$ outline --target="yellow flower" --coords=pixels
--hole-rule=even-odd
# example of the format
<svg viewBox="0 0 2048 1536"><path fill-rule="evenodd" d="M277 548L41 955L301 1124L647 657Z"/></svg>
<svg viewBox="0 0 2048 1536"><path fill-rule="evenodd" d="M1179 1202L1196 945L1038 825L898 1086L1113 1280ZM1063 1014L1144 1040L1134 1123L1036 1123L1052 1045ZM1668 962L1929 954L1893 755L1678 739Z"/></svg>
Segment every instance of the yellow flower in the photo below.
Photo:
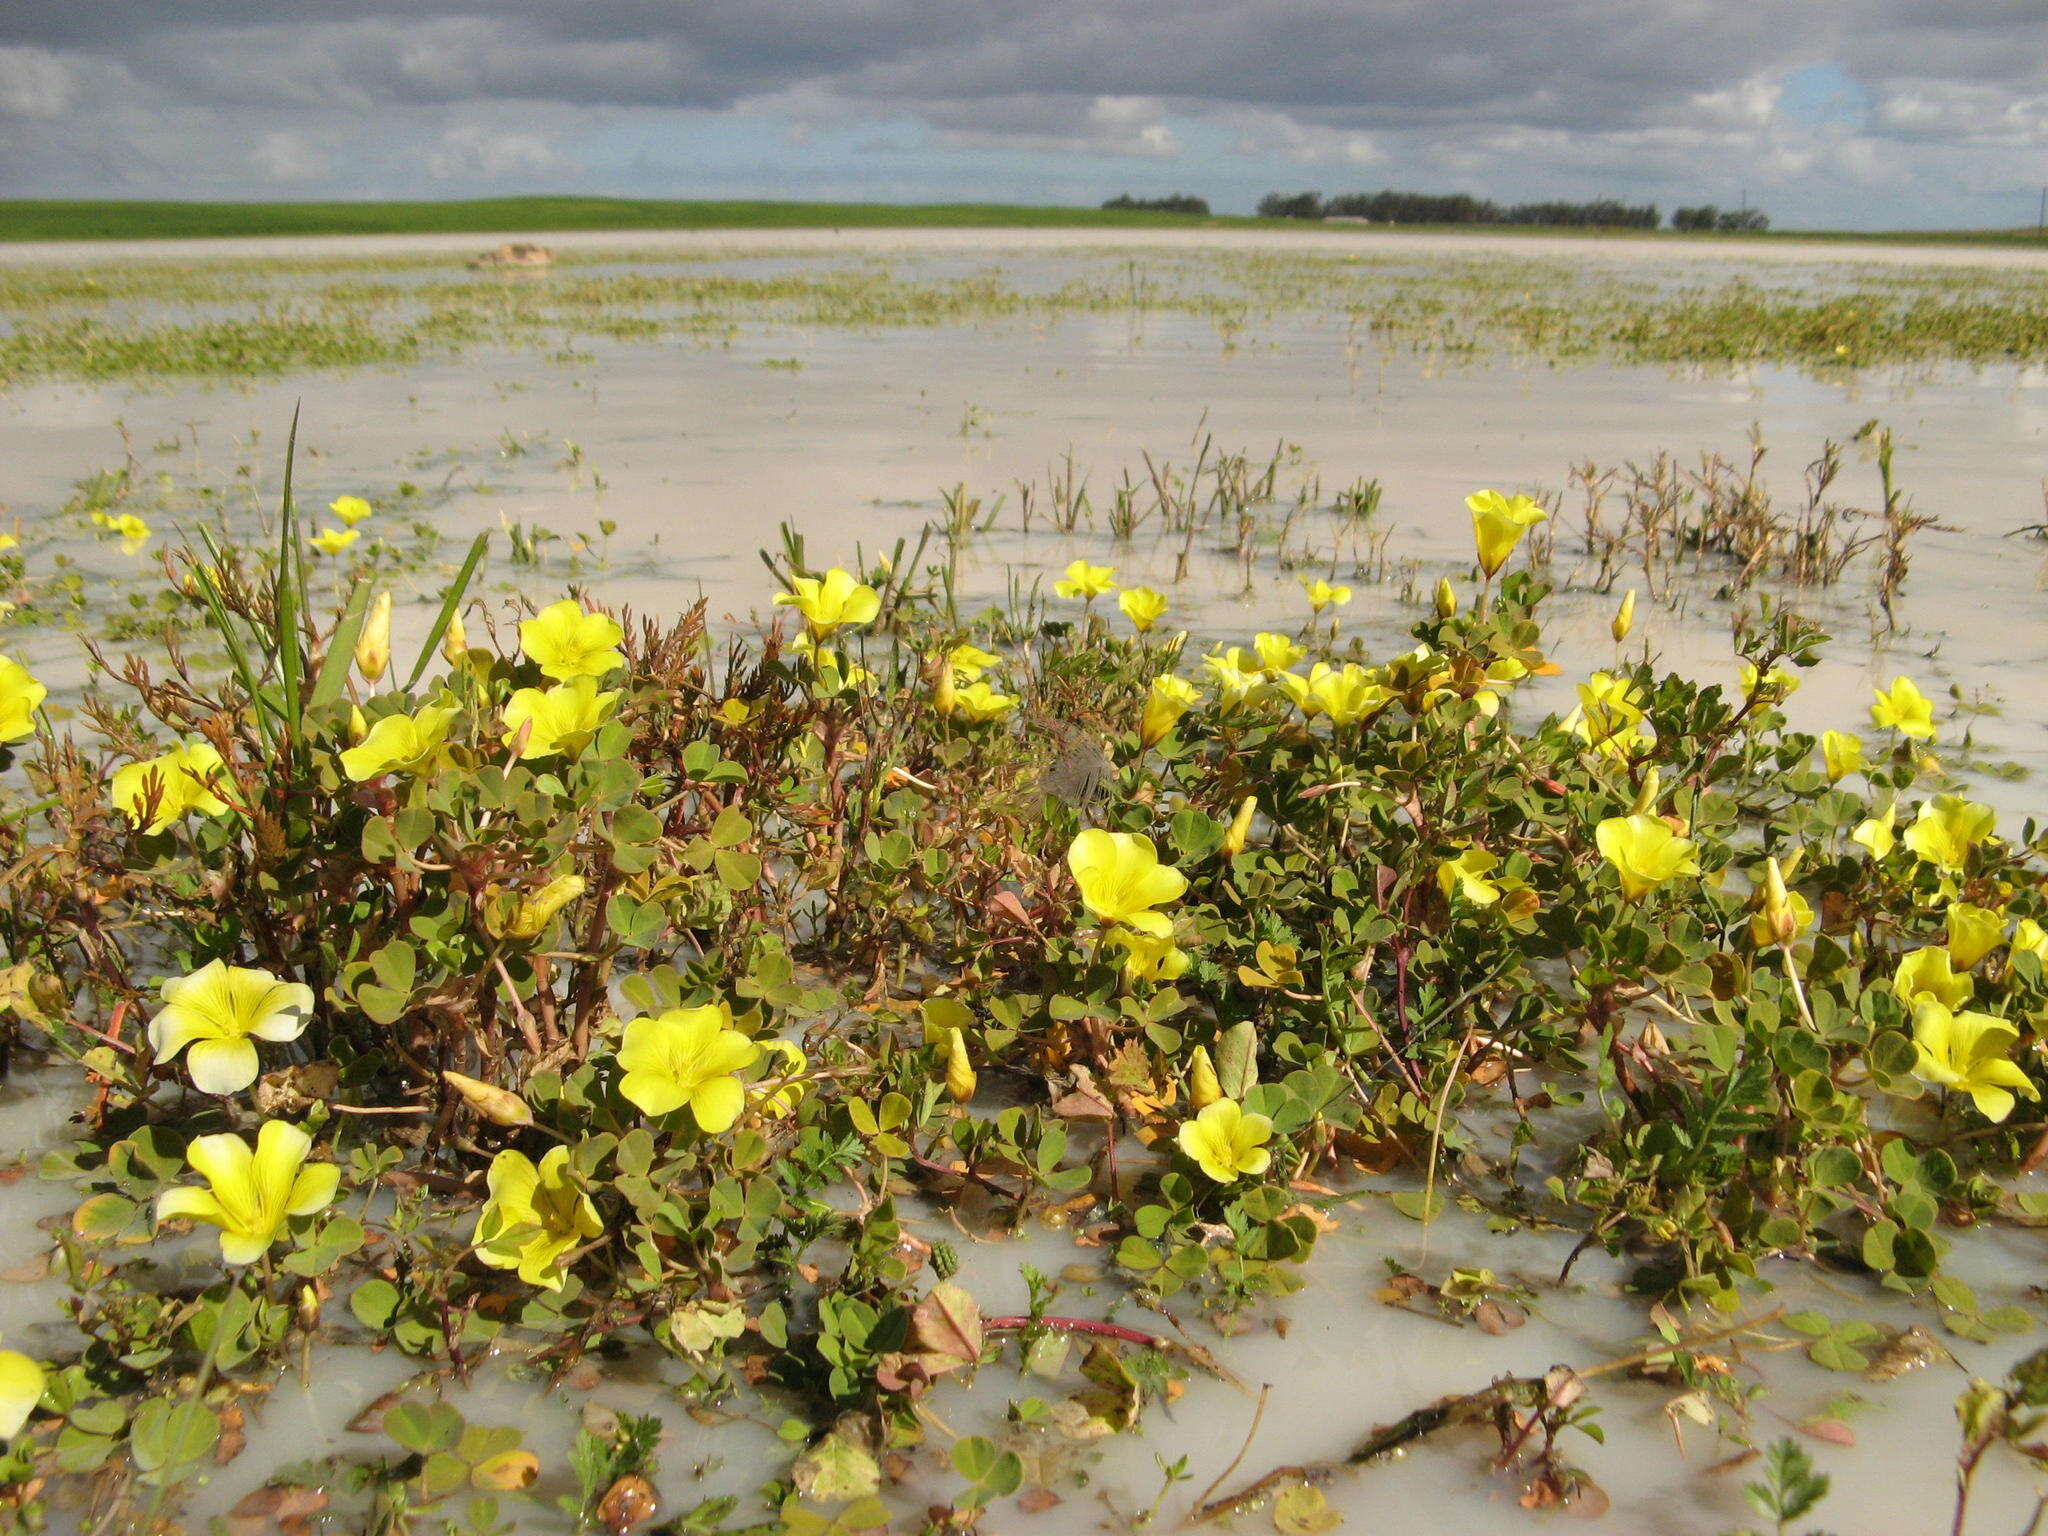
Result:
<svg viewBox="0 0 2048 1536"><path fill-rule="evenodd" d="M135 825L152 834L161 832L192 810L211 817L230 810L217 793L224 767L222 757L210 743L195 740L178 746L154 759L127 765L116 771L109 786L112 803Z"/></svg>
<svg viewBox="0 0 2048 1536"><path fill-rule="evenodd" d="M91 520L104 530L120 537L122 541L122 553L131 555L137 553L152 536L152 529L144 519L134 514L123 514L117 517L104 513L94 513Z"/></svg>
<svg viewBox="0 0 2048 1536"><path fill-rule="evenodd" d="M46 1385L46 1376L42 1366L29 1356L13 1350L0 1350L0 1439L10 1439L19 1434L41 1399Z"/></svg>
<svg viewBox="0 0 2048 1536"><path fill-rule="evenodd" d="M380 680L389 664L392 603L392 594L386 591L377 594L370 605L355 648L354 657L357 669L366 682L373 684Z"/></svg>
<svg viewBox="0 0 2048 1536"><path fill-rule="evenodd" d="M1625 756L1648 738L1640 726L1646 717L1635 688L1627 678L1596 670L1577 690L1579 704L1565 722L1575 736L1608 755Z"/></svg>
<svg viewBox="0 0 2048 1536"><path fill-rule="evenodd" d="M874 620L880 613L880 595L875 589L860 582L846 570L834 567L823 578L793 577L790 591L778 593L773 600L776 605L794 606L806 621L808 634L814 639L824 639L843 625L864 625Z"/></svg>
<svg viewBox="0 0 2048 1536"><path fill-rule="evenodd" d="M1876 702L1870 708L1870 716L1875 728L1896 730L1902 736L1920 740L1932 739L1935 734L1932 704L1907 677L1901 676L1894 680L1889 690L1874 690Z"/></svg>
<svg viewBox="0 0 2048 1536"><path fill-rule="evenodd" d="M1897 808L1895 803L1888 807L1881 818L1866 818L1858 824L1851 834L1851 840L1864 847L1873 858L1881 860L1890 854L1897 842L1895 829Z"/></svg>
<svg viewBox="0 0 2048 1536"><path fill-rule="evenodd" d="M1317 662L1306 681L1301 707L1306 714L1322 714L1339 726L1351 725L1376 715L1392 702L1392 694L1376 680L1373 670L1348 662L1340 670ZM1283 674L1283 684L1294 674Z"/></svg>
<svg viewBox="0 0 2048 1536"><path fill-rule="evenodd" d="M19 540L17 536L11 533L0 533L0 552L7 552L12 551L19 547Z"/></svg>
<svg viewBox="0 0 2048 1536"><path fill-rule="evenodd" d="M619 1092L645 1114L659 1118L688 1104L700 1130L717 1135L732 1127L745 1103L745 1090L735 1074L759 1060L760 1048L734 1025L729 1007L720 1003L668 1011L628 1022L616 1060L623 1071Z"/></svg>
<svg viewBox="0 0 2048 1536"><path fill-rule="evenodd" d="M157 1220L190 1219L219 1228L221 1256L227 1264L244 1265L261 1258L282 1234L287 1218L313 1215L334 1200L341 1171L333 1163L307 1163L312 1138L302 1129L280 1120L267 1120L260 1126L254 1151L239 1135L224 1133L196 1137L185 1153L187 1164L207 1181L207 1190L185 1185L165 1191L157 1198Z"/></svg>
<svg viewBox="0 0 2048 1536"><path fill-rule="evenodd" d="M262 969L232 967L216 959L185 978L167 978L159 985L165 1005L152 1019L147 1030L156 1060L166 1062L190 1046L185 1060L194 1085L204 1092L223 1096L246 1088L258 1076L258 1056L253 1039L289 1043L305 1030L315 997L308 985L283 981Z"/></svg>
<svg viewBox="0 0 2048 1536"><path fill-rule="evenodd" d="M1760 672L1754 662L1745 661L1740 671L1740 691L1745 699L1755 698L1766 704L1777 703L1788 697L1800 687L1800 679L1782 668L1774 666L1768 673Z"/></svg>
<svg viewBox="0 0 2048 1536"><path fill-rule="evenodd" d="M1908 1008L1916 1008L1921 1002L1932 1001L1950 1009L1960 1008L1972 995L1974 984L1970 976L1956 974L1949 951L1944 948L1926 947L1903 956L1896 967L1892 983L1893 994Z"/></svg>
<svg viewBox="0 0 2048 1536"><path fill-rule="evenodd" d="M1063 578L1055 582L1054 590L1059 597L1070 599L1078 598L1087 601L1115 590L1115 567L1090 565L1084 560L1076 560L1067 567Z"/></svg>
<svg viewBox="0 0 2048 1536"><path fill-rule="evenodd" d="M748 1107L756 1112L777 1118L783 1118L794 1112L806 1094L807 1088L802 1082L790 1081L778 1087L748 1090ZM781 1067L774 1075L791 1079L800 1078L808 1069L808 1061L804 1052L791 1042L779 1039L769 1039L759 1043L764 1053L781 1058Z"/></svg>
<svg viewBox="0 0 2048 1536"><path fill-rule="evenodd" d="M561 1290L567 1272L564 1260L570 1251L600 1236L605 1228L581 1182L568 1167L569 1149L559 1145L546 1153L538 1166L518 1151L504 1150L493 1159L487 1178L489 1198L480 1214L471 1238L478 1260L494 1268L515 1269L522 1281L553 1290Z"/></svg>
<svg viewBox="0 0 2048 1536"><path fill-rule="evenodd" d="M356 524L372 515L373 510L371 504L361 497L346 495L337 498L328 504L328 510L348 527L353 528Z"/></svg>
<svg viewBox="0 0 2048 1536"><path fill-rule="evenodd" d="M2015 1091L2032 1101L2040 1096L2025 1072L2007 1056L2018 1037L2017 1029L2005 1020L1978 1011L1954 1012L1937 1002L1924 1001L1915 1007L1913 1033L1917 1059L1913 1074L1931 1085L1967 1093L1978 1111L1994 1123L2007 1119L2015 1105Z"/></svg>
<svg viewBox="0 0 2048 1536"><path fill-rule="evenodd" d="M1312 611L1319 614L1326 608L1332 606L1342 607L1349 604L1353 597L1352 589L1345 585L1331 583L1319 577L1312 580L1304 577L1301 581Z"/></svg>
<svg viewBox="0 0 2048 1536"><path fill-rule="evenodd" d="M2048 930L2035 920L2028 918L2019 921L2015 926L2010 942L2010 952L2015 956L2022 953L2030 954L2044 966L2048 966Z"/></svg>
<svg viewBox="0 0 2048 1536"><path fill-rule="evenodd" d="M1696 875L1700 872L1695 856L1696 844L1675 832L1661 817L1645 813L1605 819L1596 827L1596 843L1603 856L1615 868L1625 898L1639 900L1670 879L1683 875Z"/></svg>
<svg viewBox="0 0 2048 1536"><path fill-rule="evenodd" d="M1825 770L1830 783L1838 782L1848 774L1860 771L1865 767L1864 749L1860 738L1852 734L1827 729L1820 739Z"/></svg>
<svg viewBox="0 0 2048 1536"><path fill-rule="evenodd" d="M608 718L617 699L617 692L598 693L594 678L582 676L546 689L523 688L514 692L503 713L505 746L512 747L525 735L517 753L522 761L560 755L575 756Z"/></svg>
<svg viewBox="0 0 2048 1536"><path fill-rule="evenodd" d="M1226 650L1204 656L1202 664L1205 679L1214 691L1218 711L1227 714L1247 705L1265 692L1262 669L1241 647L1231 647Z"/></svg>
<svg viewBox="0 0 2048 1536"><path fill-rule="evenodd" d="M540 888L511 902L509 914L503 918L501 927L492 930L502 936L529 942L540 937L557 913L581 896L587 888L587 880L581 875L570 874L556 877ZM503 887L493 884L486 888L487 894L494 897L503 893Z"/></svg>
<svg viewBox="0 0 2048 1536"><path fill-rule="evenodd" d="M971 682L981 677L985 671L1000 664L1003 659L996 654L983 650L969 642L963 642L951 648L946 657L957 685Z"/></svg>
<svg viewBox="0 0 2048 1536"><path fill-rule="evenodd" d="M1258 804L1256 795L1245 795L1241 801L1225 834L1220 851L1225 858L1234 858L1245 850Z"/></svg>
<svg viewBox="0 0 2048 1536"><path fill-rule="evenodd" d="M1963 869L1971 852L1991 835L1995 825L1995 813L1990 807L1955 796L1941 795L1920 804L1914 821L1902 835L1902 841L1920 859L1948 872Z"/></svg>
<svg viewBox="0 0 2048 1536"><path fill-rule="evenodd" d="M1490 578L1504 566L1528 528L1547 519L1548 513L1529 496L1518 494L1510 499L1493 490L1484 490L1464 499L1472 517L1477 558L1482 570Z"/></svg>
<svg viewBox="0 0 2048 1536"><path fill-rule="evenodd" d="M1447 900L1458 894L1474 906L1486 906L1497 902L1502 894L1500 886L1487 878L1500 866L1498 857L1480 848L1466 848L1455 858L1442 861L1438 867L1436 877L1440 889Z"/></svg>
<svg viewBox="0 0 2048 1536"><path fill-rule="evenodd" d="M1003 718L1015 710L1019 702L1018 697L997 691L987 681L976 681L956 689L953 702L953 716L970 724L988 723Z"/></svg>
<svg viewBox="0 0 2048 1536"><path fill-rule="evenodd" d="M1946 950L1958 968L1965 971L1972 969L2004 940L2004 914L1969 903L1956 902L1950 905L1945 913Z"/></svg>
<svg viewBox="0 0 2048 1536"><path fill-rule="evenodd" d="M1194 1119L1182 1123L1177 1136L1178 1145L1208 1177L1219 1183L1230 1183L1244 1175L1258 1176L1268 1170L1272 1155L1265 1145L1273 1137L1273 1122L1264 1115L1244 1112L1236 1100L1220 1098L1200 1110Z"/></svg>
<svg viewBox="0 0 2048 1536"><path fill-rule="evenodd" d="M47 696L47 689L20 664L10 658L0 657L0 742L10 742L32 735L36 728L34 715Z"/></svg>
<svg viewBox="0 0 2048 1536"><path fill-rule="evenodd" d="M1619 644L1625 641L1632 629L1637 598L1636 590L1632 588L1627 590L1610 625L1610 632L1614 641Z"/></svg>
<svg viewBox="0 0 2048 1536"><path fill-rule="evenodd" d="M1139 633L1149 633L1168 610L1168 600L1163 594L1146 587L1125 588L1119 595L1118 603L1121 610Z"/></svg>
<svg viewBox="0 0 2048 1536"><path fill-rule="evenodd" d="M1188 1088L1190 1101L1198 1112L1219 1101L1223 1096L1210 1054L1204 1046L1197 1046L1191 1055L1188 1074Z"/></svg>
<svg viewBox="0 0 2048 1536"><path fill-rule="evenodd" d="M1165 674L1155 678L1151 684L1141 717L1140 734L1141 746L1149 748L1165 738L1185 713L1200 701L1200 694L1193 684L1175 675Z"/></svg>
<svg viewBox="0 0 2048 1536"><path fill-rule="evenodd" d="M350 547L359 539L359 533L354 529L328 529L310 537L309 542L322 554L335 555Z"/></svg>
<svg viewBox="0 0 2048 1536"><path fill-rule="evenodd" d="M1254 635L1253 648L1261 668L1269 675L1284 672L1300 661L1306 653L1303 647L1285 634L1262 632Z"/></svg>
<svg viewBox="0 0 2048 1536"><path fill-rule="evenodd" d="M519 630L522 653L536 664L544 675L560 682L604 676L624 664L623 655L617 648L623 637L622 626L612 617L602 613L586 613L575 600L565 598L540 611L535 617L521 622Z"/></svg>
<svg viewBox="0 0 2048 1536"><path fill-rule="evenodd" d="M384 716L371 727L359 744L339 754L340 766L351 781L362 782L390 772L416 774L426 768L444 743L449 725L459 711L452 707L426 706L412 715L398 714Z"/></svg>
<svg viewBox="0 0 2048 1536"><path fill-rule="evenodd" d="M1075 836L1066 858L1086 908L1103 922L1122 925L1163 938L1172 931L1168 916L1153 909L1179 899L1187 891L1188 879L1177 870L1160 862L1151 839L1143 835L1087 829Z"/></svg>
<svg viewBox="0 0 2048 1536"><path fill-rule="evenodd" d="M1187 971L1192 958L1168 937L1122 928L1112 929L1111 937L1127 951L1122 969L1125 976L1134 982L1155 983L1172 982Z"/></svg>

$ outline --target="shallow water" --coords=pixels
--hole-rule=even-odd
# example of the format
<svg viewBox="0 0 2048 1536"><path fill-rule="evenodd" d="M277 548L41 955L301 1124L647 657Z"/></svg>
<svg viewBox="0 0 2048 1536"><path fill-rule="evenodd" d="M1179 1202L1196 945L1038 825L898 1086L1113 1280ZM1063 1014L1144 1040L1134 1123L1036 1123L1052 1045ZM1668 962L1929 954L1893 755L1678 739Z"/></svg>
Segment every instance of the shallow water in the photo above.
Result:
<svg viewBox="0 0 2048 1536"><path fill-rule="evenodd" d="M455 555L473 532L514 520L586 542L580 576L605 597L660 616L701 595L719 616L765 609L772 587L756 555L789 519L821 564L915 540L950 485L1008 503L961 557L963 608L1000 598L1013 568L1031 578L1082 554L1167 591L1195 644L1301 619L1297 577L1262 560L1247 592L1236 560L1202 547L1187 583L1172 583L1178 539L1016 531L1017 480L1039 480L1070 451L1100 509L1120 475L1145 476L1144 453L1186 469L1202 435L1256 459L1290 444L1283 486L1318 473L1326 495L1362 476L1383 482L1391 557L1414 573L1361 591L1343 619L1381 651L1396 644L1437 576L1468 558L1467 490L1560 488L1574 462L1744 454L1753 423L1771 447L1766 476L1784 501L1825 437L1845 442L1873 416L1896 431L1900 483L1950 530L1919 535L1896 634L1878 637L1864 580L1802 600L1839 638L1788 709L1802 726L1859 729L1870 686L1899 672L1999 707L1974 723L1978 756L2016 766L2012 778L1973 778L1972 790L2015 819L2032 807L2048 752L2048 612L2042 546L2007 534L2041 519L2048 460L2048 374L2012 369L1806 374L1769 368L1717 374L1375 352L1338 314L1282 313L1232 336L1187 315L1133 312L898 330L746 325L726 341L589 342L567 361L500 350L418 367L201 387L34 385L0 400L0 493L23 524L31 571L43 545L116 573L136 565L53 518L77 479L122 454L111 423L124 422L144 468L274 486L286 422L302 401L300 490L307 503L453 477L430 513ZM1244 1386L1198 1378L1139 1435L1108 1441L1090 1480L1033 1523L1049 1532L1113 1527L1158 1491L1154 1454L1191 1461L1163 1508L1173 1520L1239 1450L1262 1382L1274 1389L1239 1480L1276 1463L1339 1455L1373 1425L1501 1374L1625 1355L1647 1328L1597 1255L1580 1261L1574 1294L1543 1291L1529 1327L1497 1339L1375 1303L1389 1257L1438 1273L1452 1260L1553 1276L1568 1246L1529 1235L1497 1237L1455 1214L1422 1231L1369 1198L1353 1205L1307 1269L1305 1290L1229 1341L1186 1319ZM1771 1384L1754 1431L1766 1443L1846 1389L1868 1398L1853 1450L1812 1446L1836 1486L1817 1523L1841 1531L1945 1529L1955 1440L1950 1405L1966 1371L1941 1363L1881 1387L1817 1369L1791 1352L1748 1357ZM1654 1386L1613 1381L1596 1390L1609 1443L1572 1452L1615 1502L1608 1528L1678 1534L1743 1524L1742 1471L1708 1472L1732 1448L1694 1428L1681 1458ZM1351 1529L1524 1531L1515 1488L1485 1473L1486 1437L1469 1431L1331 1485ZM350 1442L345 1421L407 1368L339 1347L319 1356L316 1388L285 1381L201 1505L222 1508L273 1464ZM707 1430L674 1413L663 1488L668 1509L781 1472L786 1452L756 1425ZM999 265L1015 287L1056 286L1074 270L1076 242L887 235L854 245L778 235L774 248L843 259L890 249ZM518 1383L479 1386L472 1417L524 1424L553 1472L583 1398L630 1409L661 1400L644 1380L543 1397ZM1637 625L1672 664L1732 681L1728 616L1708 586L1668 613L1646 602ZM1020 1260L1048 1269L1100 1257L1043 1234L1023 1244L971 1248L965 1277L989 1311L1023 1311ZM1969 1234L1958 1267L1990 1304L2028 1301L2042 1246L2031 1232ZM1611 659L1609 595L1571 599L1552 642L1568 681ZM1868 1286L1785 1270L1778 1295L1839 1314L1884 1315ZM1997 1465L1985 1472L1974 1529L2018 1530L2033 1504L2020 1474ZM949 1387L934 1405L957 1428L1043 1387L991 1370L970 1398ZM4 1144L30 1153L62 1129L46 1098L29 1095L1 1111ZM63 1201L28 1182L9 1201L10 1253ZM1969 1374L1994 1376L2038 1340L2022 1337L1989 1347L1947 1339ZM1869 508L1879 497L1868 455L1852 447L1837 497ZM9 647L60 670L76 640L33 630ZM539 571L491 570L527 590L557 590L568 572L560 544ZM24 1283L0 1291L8 1337L33 1337ZM1331 550L1339 528L1325 511L1297 522L1294 545ZM422 571L406 622L423 629L443 573ZM1572 240L1530 256L1644 260ZM1067 1292L1060 1309L1099 1316L1109 1289ZM688 1470L707 1454L727 1460L701 1487ZM708 242L720 260L753 260L737 242ZM1934 1325L1927 1311L1896 1305L1893 1320ZM1734 245L1696 248L1728 263Z"/></svg>

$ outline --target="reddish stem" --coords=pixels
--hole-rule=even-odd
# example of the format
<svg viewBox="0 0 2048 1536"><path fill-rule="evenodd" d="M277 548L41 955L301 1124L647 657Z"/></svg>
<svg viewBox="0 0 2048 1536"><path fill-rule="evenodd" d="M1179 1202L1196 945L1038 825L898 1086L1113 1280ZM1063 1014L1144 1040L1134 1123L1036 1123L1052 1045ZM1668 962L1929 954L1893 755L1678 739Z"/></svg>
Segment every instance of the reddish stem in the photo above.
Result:
<svg viewBox="0 0 2048 1536"><path fill-rule="evenodd" d="M1171 1342L1159 1336L1108 1322L1061 1316L1002 1316L983 1319L983 1331L994 1332L1024 1331L1036 1327L1058 1332L1110 1339L1157 1349L1167 1348Z"/></svg>

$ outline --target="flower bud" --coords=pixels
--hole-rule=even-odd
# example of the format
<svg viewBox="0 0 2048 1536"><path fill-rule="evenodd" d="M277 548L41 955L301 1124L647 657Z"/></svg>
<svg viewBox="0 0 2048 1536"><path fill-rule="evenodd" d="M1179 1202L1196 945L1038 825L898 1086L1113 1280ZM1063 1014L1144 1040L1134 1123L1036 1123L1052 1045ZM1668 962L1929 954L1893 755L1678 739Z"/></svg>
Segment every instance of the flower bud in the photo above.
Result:
<svg viewBox="0 0 2048 1536"><path fill-rule="evenodd" d="M518 1095L457 1072L444 1069L442 1077L480 1117L493 1124L508 1128L524 1127L534 1123L530 1107Z"/></svg>
<svg viewBox="0 0 2048 1536"><path fill-rule="evenodd" d="M1635 589L1631 588L1626 593L1610 625L1610 630L1614 641L1618 644L1626 640L1632 629L1637 595Z"/></svg>
<svg viewBox="0 0 2048 1536"><path fill-rule="evenodd" d="M459 665L468 650L464 626L459 612L453 612L450 616L441 641L441 653L445 661L451 666Z"/></svg>
<svg viewBox="0 0 2048 1536"><path fill-rule="evenodd" d="M1448 620L1458 612L1458 600L1455 590L1447 577L1441 577L1434 591L1434 606L1437 617L1441 620Z"/></svg>
<svg viewBox="0 0 2048 1536"><path fill-rule="evenodd" d="M1205 1047L1197 1046L1192 1055L1188 1076L1189 1099L1197 1112L1220 1100L1223 1095L1212 1061Z"/></svg>
<svg viewBox="0 0 2048 1536"><path fill-rule="evenodd" d="M948 718L954 713L956 702L954 666L948 654L940 653L934 660L934 673L932 687L932 703L934 712L942 718Z"/></svg>
<svg viewBox="0 0 2048 1536"><path fill-rule="evenodd" d="M1789 945L1796 936L1800 925L1791 905L1783 870L1778 859L1774 855L1766 861L1764 892L1764 913L1767 928L1774 942L1780 945Z"/></svg>
<svg viewBox="0 0 2048 1536"><path fill-rule="evenodd" d="M548 923L561 908L581 895L586 888L585 878L575 875L558 877L533 895L521 899L506 926L506 936L526 940L538 938Z"/></svg>
<svg viewBox="0 0 2048 1536"><path fill-rule="evenodd" d="M1632 808L1632 814L1645 814L1652 810L1661 792L1661 779L1658 769L1653 765L1645 770L1643 780Z"/></svg>
<svg viewBox="0 0 2048 1536"><path fill-rule="evenodd" d="M390 659L392 595L387 591L378 594L372 601L356 643L355 658L357 670L366 681L373 684L381 679L388 667Z"/></svg>
<svg viewBox="0 0 2048 1536"><path fill-rule="evenodd" d="M349 741L352 746L360 743L368 733L368 723L359 706L351 704L347 728Z"/></svg>
<svg viewBox="0 0 2048 1536"><path fill-rule="evenodd" d="M1232 858L1243 852L1246 846L1252 821L1257 809L1257 796L1248 794L1241 802L1221 844L1222 856Z"/></svg>
<svg viewBox="0 0 2048 1536"><path fill-rule="evenodd" d="M944 1078L949 1096L958 1104L964 1105L973 1099L978 1083L978 1077L971 1064L961 1031L957 1028L948 1029L947 1050Z"/></svg>

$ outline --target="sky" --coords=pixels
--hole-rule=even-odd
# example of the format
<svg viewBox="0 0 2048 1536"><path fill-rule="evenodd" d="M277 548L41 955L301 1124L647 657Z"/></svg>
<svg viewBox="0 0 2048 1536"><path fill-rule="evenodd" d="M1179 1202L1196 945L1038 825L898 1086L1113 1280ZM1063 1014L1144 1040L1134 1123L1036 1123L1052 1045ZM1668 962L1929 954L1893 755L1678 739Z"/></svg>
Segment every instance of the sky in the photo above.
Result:
<svg viewBox="0 0 2048 1536"><path fill-rule="evenodd" d="M448 198L562 192L658 197L1093 204L1116 194L1197 193L1222 212L1246 212L1269 190L1464 190L1505 202L1557 198L1760 207L1781 227L1993 227L2033 223L2048 176L2048 0L715 0L0 0L0 196L217 199Z"/></svg>

